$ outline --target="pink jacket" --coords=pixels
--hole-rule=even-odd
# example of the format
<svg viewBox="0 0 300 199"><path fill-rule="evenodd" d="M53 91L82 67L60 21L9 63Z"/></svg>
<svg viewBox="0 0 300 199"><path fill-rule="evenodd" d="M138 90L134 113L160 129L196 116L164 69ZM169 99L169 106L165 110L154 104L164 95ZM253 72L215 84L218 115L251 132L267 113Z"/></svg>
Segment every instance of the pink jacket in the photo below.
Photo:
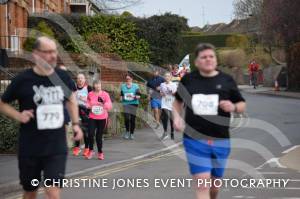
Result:
<svg viewBox="0 0 300 199"><path fill-rule="evenodd" d="M91 110L90 111L89 118L94 119L100 120L109 118L108 117L108 111L112 109L112 103L110 97L108 93L104 91L100 91L100 93L98 94L93 91L92 91L88 93L87 102L87 108ZM98 100L100 96L103 101L103 103L102 103L98 101Z"/></svg>

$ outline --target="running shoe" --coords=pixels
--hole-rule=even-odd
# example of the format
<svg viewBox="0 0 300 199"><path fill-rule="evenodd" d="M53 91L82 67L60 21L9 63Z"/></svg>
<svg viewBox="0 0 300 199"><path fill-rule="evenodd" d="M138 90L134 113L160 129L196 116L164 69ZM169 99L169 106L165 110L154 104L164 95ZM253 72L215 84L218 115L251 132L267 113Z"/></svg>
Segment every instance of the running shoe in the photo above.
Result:
<svg viewBox="0 0 300 199"><path fill-rule="evenodd" d="M83 154L83 156L87 156L89 152L89 148L85 148Z"/></svg>
<svg viewBox="0 0 300 199"><path fill-rule="evenodd" d="M130 133L129 132L125 132L124 135L124 139L129 139Z"/></svg>
<svg viewBox="0 0 300 199"><path fill-rule="evenodd" d="M78 156L80 154L81 150L79 147L74 147L73 150L73 154L74 156Z"/></svg>
<svg viewBox="0 0 300 199"><path fill-rule="evenodd" d="M134 134L130 134L129 137L130 140L134 140Z"/></svg>
<svg viewBox="0 0 300 199"><path fill-rule="evenodd" d="M164 132L161 137L161 140L166 140L168 137L167 133L165 132Z"/></svg>
<svg viewBox="0 0 300 199"><path fill-rule="evenodd" d="M87 153L86 159L92 159L95 153L94 154L93 150L89 150L88 155Z"/></svg>
<svg viewBox="0 0 300 199"><path fill-rule="evenodd" d="M104 153L102 152L103 153L98 153L98 159L100 160L104 160Z"/></svg>
<svg viewBox="0 0 300 199"><path fill-rule="evenodd" d="M156 123L156 126L153 128L157 129L161 126L160 125L159 123Z"/></svg>

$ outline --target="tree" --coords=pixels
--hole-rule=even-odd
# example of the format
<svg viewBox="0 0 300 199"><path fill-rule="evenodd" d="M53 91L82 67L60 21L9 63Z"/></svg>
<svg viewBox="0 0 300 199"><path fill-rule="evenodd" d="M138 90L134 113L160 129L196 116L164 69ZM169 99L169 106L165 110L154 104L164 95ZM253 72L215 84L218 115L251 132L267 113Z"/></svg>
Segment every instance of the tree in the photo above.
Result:
<svg viewBox="0 0 300 199"><path fill-rule="evenodd" d="M300 91L300 60L293 56L299 55L300 47L299 43L300 41L300 31L299 27L300 21L300 14L299 10L300 6L300 1L290 0L264 0L263 5L262 20L262 24L264 40L271 42L274 41L279 40L282 44L285 50L287 59L288 82L288 88L292 90L296 89Z"/></svg>
<svg viewBox="0 0 300 199"><path fill-rule="evenodd" d="M250 17L250 16L254 16L258 18L261 16L262 10L263 0L235 0L233 4L234 8L234 13L237 19L246 19Z"/></svg>
<svg viewBox="0 0 300 199"><path fill-rule="evenodd" d="M141 3L141 0L91 0L91 2L95 4L99 9L105 12L115 11L117 10L121 10L138 4Z"/></svg>
<svg viewBox="0 0 300 199"><path fill-rule="evenodd" d="M165 13L164 15L155 15L148 18L129 18L136 24L137 28L137 34L139 38L144 39L149 43L151 53L150 56L150 62L157 65L161 65L169 63L175 63L178 59L180 47L183 42L181 32L189 29L187 23L187 19L178 15L169 13Z"/></svg>

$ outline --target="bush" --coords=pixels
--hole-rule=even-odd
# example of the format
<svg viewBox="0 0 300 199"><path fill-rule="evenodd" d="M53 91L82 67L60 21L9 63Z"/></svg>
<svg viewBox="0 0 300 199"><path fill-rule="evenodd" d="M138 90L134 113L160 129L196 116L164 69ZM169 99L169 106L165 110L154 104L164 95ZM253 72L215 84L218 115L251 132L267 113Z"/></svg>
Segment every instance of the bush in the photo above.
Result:
<svg viewBox="0 0 300 199"><path fill-rule="evenodd" d="M129 21L126 17L109 15L79 16L64 16L75 28L79 33L86 40L90 39L96 34L105 34L110 41L111 48L109 51L117 54L121 56L124 60L128 60L140 62L149 62L149 46L147 42L143 39L139 39L136 34L137 30L135 24ZM76 46L74 42L67 37L63 37L65 41L59 41L67 46L67 50L78 52L85 52L81 45Z"/></svg>
<svg viewBox="0 0 300 199"><path fill-rule="evenodd" d="M227 66L231 68L235 67L239 67L242 68L246 63L246 54L244 50L240 49L236 49L234 50L227 50L219 51L218 53L218 57L219 65Z"/></svg>
<svg viewBox="0 0 300 199"><path fill-rule="evenodd" d="M254 59L259 65L260 63L261 68L266 67L267 67L272 63L272 59L270 55L262 50L263 49L257 49L256 52L252 53L253 54L248 55L247 63L251 63L249 62Z"/></svg>
<svg viewBox="0 0 300 199"><path fill-rule="evenodd" d="M218 48L222 47L226 47L226 39L233 35L228 34L218 35L204 35L201 33L195 33L193 32L189 33L185 32L182 37L183 40L182 45L180 48L180 52L176 62L179 63L187 53L193 54L194 51L196 47L199 43L210 43L217 47ZM192 62L192 67L194 67Z"/></svg>
<svg viewBox="0 0 300 199"><path fill-rule="evenodd" d="M189 29L187 23L187 19L178 15L169 13L166 13L162 15L156 15L146 18L137 18L131 17L130 19L136 24L138 37L145 40L149 43L150 51L151 51L150 58L150 62L156 65L161 65L169 63L174 63L177 61L183 41L182 42L181 32Z"/></svg>
<svg viewBox="0 0 300 199"><path fill-rule="evenodd" d="M50 27L49 27L45 21L42 21L38 22L37 26L30 30L28 38L25 41L23 45L24 49L28 51L32 51L32 48L35 41L39 36L45 36L49 37L54 38L54 33Z"/></svg>
<svg viewBox="0 0 300 199"><path fill-rule="evenodd" d="M249 41L247 36L243 35L233 35L229 37L226 40L226 46L229 47L238 48L242 48L244 49L248 47L249 45Z"/></svg>
<svg viewBox="0 0 300 199"><path fill-rule="evenodd" d="M103 53L112 52L111 40L110 40L106 34L96 33L94 33L90 35L87 40L88 44L95 52L99 53Z"/></svg>
<svg viewBox="0 0 300 199"><path fill-rule="evenodd" d="M19 124L16 122L2 115L0 115L0 121L1 125L0 134L1 139L0 140L0 153L11 153L16 152L17 145L18 135Z"/></svg>

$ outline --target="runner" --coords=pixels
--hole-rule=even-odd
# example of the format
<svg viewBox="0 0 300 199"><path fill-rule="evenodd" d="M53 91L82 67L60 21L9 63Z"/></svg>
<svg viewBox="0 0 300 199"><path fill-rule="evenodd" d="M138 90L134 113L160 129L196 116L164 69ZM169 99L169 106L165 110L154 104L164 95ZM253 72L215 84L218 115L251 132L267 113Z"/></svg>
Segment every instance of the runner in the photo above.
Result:
<svg viewBox="0 0 300 199"><path fill-rule="evenodd" d="M181 78L180 77L179 68L178 64L175 64L173 67L173 69L171 73L172 77L172 81L178 83L179 82Z"/></svg>
<svg viewBox="0 0 300 199"><path fill-rule="evenodd" d="M222 178L226 164L226 160L230 152L230 140L229 129L230 113L235 112L241 113L245 111L245 101L239 91L235 82L232 77L222 72L217 70L217 62L215 48L209 44L200 44L196 49L195 53L196 57L195 64L198 70L184 76L179 85L173 106L174 126L175 130L184 132L183 144L185 149L190 171L195 179L207 180L211 179ZM199 186L196 191L198 199L208 198L217 199L218 187L211 187ZM184 129L184 122L180 115L183 113L183 104L187 105L185 119L186 126Z"/></svg>
<svg viewBox="0 0 300 199"><path fill-rule="evenodd" d="M256 89L258 76L259 66L259 64L254 60L252 60L248 67L250 79L250 84L252 84L254 89Z"/></svg>
<svg viewBox="0 0 300 199"><path fill-rule="evenodd" d="M126 132L123 134L123 138L128 139L134 139L134 135L135 125L136 116L137 108L139 104L140 95L140 90L138 84L132 83L133 79L132 75L128 74L127 73L125 77L126 79L126 83L121 84L121 100L123 105L124 111L124 115Z"/></svg>
<svg viewBox="0 0 300 199"><path fill-rule="evenodd" d="M168 138L167 130L168 124L168 120L170 120L171 138L173 141L174 139L174 131L172 117L172 112L171 114L172 109L172 105L174 101L174 96L176 92L177 88L177 84L171 81L172 77L171 73L167 72L164 76L166 81L160 85L160 90L162 97L162 120L164 131L164 132L161 138L163 140Z"/></svg>
<svg viewBox="0 0 300 199"><path fill-rule="evenodd" d="M93 91L89 92L87 99L87 108L90 109L89 118L89 150L86 156L87 159L91 159L94 155L93 147L94 143L95 131L96 133L96 140L98 152L98 159L100 160L104 160L104 154L102 150L102 141L103 133L107 123L108 115L108 111L112 109L112 103L109 94L101 89L101 84L100 80L97 80L93 82Z"/></svg>
<svg viewBox="0 0 300 199"><path fill-rule="evenodd" d="M186 63L183 63L183 64L180 70L179 69L180 78L182 78L187 74L190 72L188 67L187 67Z"/></svg>
<svg viewBox="0 0 300 199"><path fill-rule="evenodd" d="M150 98L151 107L153 111L154 119L155 117L156 127L154 128L158 129L160 125L161 106L161 102L160 87L161 83L165 82L165 80L161 77L159 75L159 71L160 70L156 69L154 71L154 76L151 80L147 82L147 87L150 95L149 100Z"/></svg>
<svg viewBox="0 0 300 199"><path fill-rule="evenodd" d="M79 114L81 122L81 127L83 131L84 135L84 140L85 148L83 154L83 156L87 156L89 150L88 145L89 147L88 130L88 118L89 112L86 106L87 99L88 93L92 91L91 85L90 87L87 82L84 74L80 73L77 75L77 79L76 84L77 88L76 95L79 107ZM80 141L76 141L74 144L73 153L74 157L79 155L81 151L80 146Z"/></svg>
<svg viewBox="0 0 300 199"><path fill-rule="evenodd" d="M74 92L76 89L72 80L65 71L55 68L57 60L57 49L54 41L46 37L39 37L34 44L32 55L34 59L35 65L32 69L28 69L15 77L2 96L0 103L0 109L3 114L21 123L19 132L18 149L18 160L20 183L23 186L24 192L23 198L30 199L36 198L38 186L31 185L32 179L37 179L40 183L42 171L44 179L48 179L46 185L52 187L46 187L45 191L47 198L60 198L60 188L53 186L55 182L60 181L64 178L67 156L67 149L66 134L64 126L64 114L63 109L66 105L72 121L73 130L75 133L74 139L79 141L82 137L82 132L78 124L79 120L78 111L78 107ZM8 103L18 100L20 112L16 110Z"/></svg>

